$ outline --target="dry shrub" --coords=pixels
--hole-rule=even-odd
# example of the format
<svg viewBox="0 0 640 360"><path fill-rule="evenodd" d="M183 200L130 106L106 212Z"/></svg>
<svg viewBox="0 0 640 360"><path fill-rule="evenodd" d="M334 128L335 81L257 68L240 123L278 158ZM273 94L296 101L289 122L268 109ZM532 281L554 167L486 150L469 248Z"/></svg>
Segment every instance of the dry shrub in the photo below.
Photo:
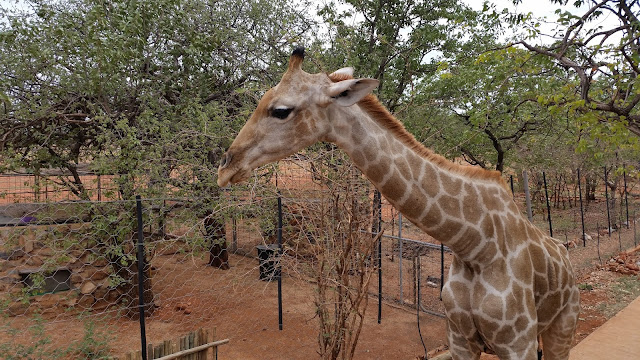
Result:
<svg viewBox="0 0 640 360"><path fill-rule="evenodd" d="M314 182L321 182L326 190L322 192L322 198L311 202L301 201L295 205L301 214L313 214L313 216L299 216L297 225L306 240L310 240L304 248L305 255L299 259L305 264L303 272L317 283L314 302L319 326L318 341L318 352L323 359L349 359L353 357L361 330L368 301L368 293L369 283L375 270L374 261L374 247L377 239L373 239L370 233L361 231L369 228L372 220L371 207L371 186L340 152L330 151L321 156L317 157L312 165Z"/></svg>

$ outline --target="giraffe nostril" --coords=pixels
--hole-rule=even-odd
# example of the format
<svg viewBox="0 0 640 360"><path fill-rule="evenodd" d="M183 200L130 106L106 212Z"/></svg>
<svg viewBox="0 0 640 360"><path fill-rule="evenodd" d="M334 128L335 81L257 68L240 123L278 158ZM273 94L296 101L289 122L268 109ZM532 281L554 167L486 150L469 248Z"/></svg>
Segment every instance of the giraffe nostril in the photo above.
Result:
<svg viewBox="0 0 640 360"><path fill-rule="evenodd" d="M218 167L222 169L228 166L231 161L232 157L232 156L229 152L225 152L227 153L223 154L222 158Z"/></svg>

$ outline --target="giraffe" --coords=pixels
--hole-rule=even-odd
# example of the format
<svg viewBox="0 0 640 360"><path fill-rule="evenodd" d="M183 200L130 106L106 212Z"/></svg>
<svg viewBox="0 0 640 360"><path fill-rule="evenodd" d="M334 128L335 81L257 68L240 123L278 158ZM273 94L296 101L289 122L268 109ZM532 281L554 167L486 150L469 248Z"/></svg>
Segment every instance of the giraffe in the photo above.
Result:
<svg viewBox="0 0 640 360"><path fill-rule="evenodd" d="M265 93L254 112L223 156L218 171L218 185L245 181L256 167L281 159L319 141L332 142L345 151L359 169L402 214L422 230L452 249L454 257L442 295L447 317L447 337L453 359L479 359L481 352L489 348L501 359L537 359L538 335L542 341L545 360L568 359L579 311L579 295L567 250L556 240L546 235L522 216L499 172L453 163L422 145L380 103L371 91L379 85L376 79L354 79L352 68L343 68L331 74L310 74L302 70L305 49L297 48L290 57L288 68L277 85Z"/></svg>

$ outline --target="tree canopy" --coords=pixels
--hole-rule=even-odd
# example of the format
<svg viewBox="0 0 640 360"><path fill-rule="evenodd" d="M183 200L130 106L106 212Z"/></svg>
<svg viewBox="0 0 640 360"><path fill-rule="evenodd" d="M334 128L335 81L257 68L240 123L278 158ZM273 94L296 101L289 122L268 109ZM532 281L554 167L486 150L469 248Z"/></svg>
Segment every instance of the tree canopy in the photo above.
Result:
<svg viewBox="0 0 640 360"><path fill-rule="evenodd" d="M281 69L279 63L298 33L303 34L311 24L285 1L247 1L228 0L211 3L199 1L123 1L69 0L65 1L27 1L28 7L17 13L7 13L0 35L0 96L2 100L0 148L3 155L2 166L10 169L22 168L35 173L49 167L64 169L72 178L61 177L79 198L87 198L86 190L77 170L80 163L88 162L97 173L120 174L119 191L124 198L130 198L134 191L165 191L168 186L175 190L194 188L194 176L200 185L215 186L211 179L215 171L215 158L246 116L255 99L254 92L271 83Z"/></svg>
<svg viewBox="0 0 640 360"><path fill-rule="evenodd" d="M317 71L331 71L344 66L353 66L359 76L377 78L382 83L376 94L422 142L449 157L500 170L550 155L543 150L551 145L601 158L638 151L640 88L638 83L640 27L637 17L640 4L633 0L577 1L570 8L565 0L553 0L548 4L560 7L552 20L498 9L488 1L481 10L450 0L424 1L397 0L381 1L357 0L310 2L295 6L284 0L158 1L28 0L16 8L2 7L0 26L0 165L4 171L20 169L37 174L46 168L60 168L70 175L59 179L81 199L90 197L77 169L81 163L90 163L93 172L118 175L119 193L129 199L135 192L152 194L216 192L213 178L218 157L246 118L263 91L277 82L292 47L306 44Z"/></svg>

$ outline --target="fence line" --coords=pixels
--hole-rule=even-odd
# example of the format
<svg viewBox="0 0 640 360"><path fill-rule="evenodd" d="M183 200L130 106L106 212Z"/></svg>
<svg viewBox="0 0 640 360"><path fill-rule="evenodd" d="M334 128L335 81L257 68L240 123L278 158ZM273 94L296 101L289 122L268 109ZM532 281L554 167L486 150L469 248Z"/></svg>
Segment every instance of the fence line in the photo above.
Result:
<svg viewBox="0 0 640 360"><path fill-rule="evenodd" d="M313 193L282 188L282 199L275 190L258 194L239 191L223 192L213 215L224 214L225 249L231 252L232 271L215 271L203 264L207 256L213 256L212 243L220 240L203 222L207 215L195 206L201 199L157 198L115 201L31 204L26 211L10 218L6 227L0 227L0 279L3 307L10 314L8 326L53 329L82 329L82 323L98 323L101 333L134 333L122 318L147 309L153 313L140 317L142 337L158 341L160 324L197 325L188 315L197 313L201 319L210 314L231 319L237 323L216 324L225 337L245 337L261 333L264 324L277 322L279 329L289 325L283 320L282 304L294 296L290 289L302 285L295 283L293 277L304 277L305 251L320 240L311 233L317 226L313 217L319 215L315 207L332 199L323 198L322 189ZM448 247L428 242L429 237L394 214L395 210L384 201L380 201L377 225L392 224L391 234L381 236L377 245L377 289L370 289L378 298L378 321L385 323L380 306L384 300L416 308L436 316L442 316L443 312L440 296L445 271L452 262ZM635 211L633 204L625 232L621 216L615 216L619 221L617 240L605 235L601 239L603 203L593 202L579 214L583 220L588 211L588 220L581 230L576 220L554 214L557 237L579 234L584 246L574 248L567 242L572 260L578 269L593 267L594 258L613 254L625 247L637 244ZM288 281L274 289L258 278L259 263L256 259L256 246L270 243L279 243L283 275ZM61 291L45 289L60 278L70 289ZM0 344L20 344L26 341L2 334ZM256 319L237 319L238 312L256 311ZM80 333L71 331L68 341L85 344ZM536 215L533 220L542 228L546 219ZM128 341L125 346L148 348ZM360 229L362 234L376 235L367 229ZM133 269L138 278L126 278ZM274 301L259 302L254 298L268 298ZM129 291L125 285L130 281L135 291ZM90 219L85 216L90 206L93 213ZM597 243L583 234L597 236ZM625 207L630 206L625 195ZM152 326L143 322L149 318Z"/></svg>
<svg viewBox="0 0 640 360"><path fill-rule="evenodd" d="M0 204L8 204L30 202L50 202L78 200L78 196L73 193L66 184L74 184L74 178L69 174L52 171L47 171L40 175L29 173L10 173L0 174ZM114 182L116 175L104 175L98 174L88 171L80 171L79 178L88 196L92 201L117 200L118 196Z"/></svg>

